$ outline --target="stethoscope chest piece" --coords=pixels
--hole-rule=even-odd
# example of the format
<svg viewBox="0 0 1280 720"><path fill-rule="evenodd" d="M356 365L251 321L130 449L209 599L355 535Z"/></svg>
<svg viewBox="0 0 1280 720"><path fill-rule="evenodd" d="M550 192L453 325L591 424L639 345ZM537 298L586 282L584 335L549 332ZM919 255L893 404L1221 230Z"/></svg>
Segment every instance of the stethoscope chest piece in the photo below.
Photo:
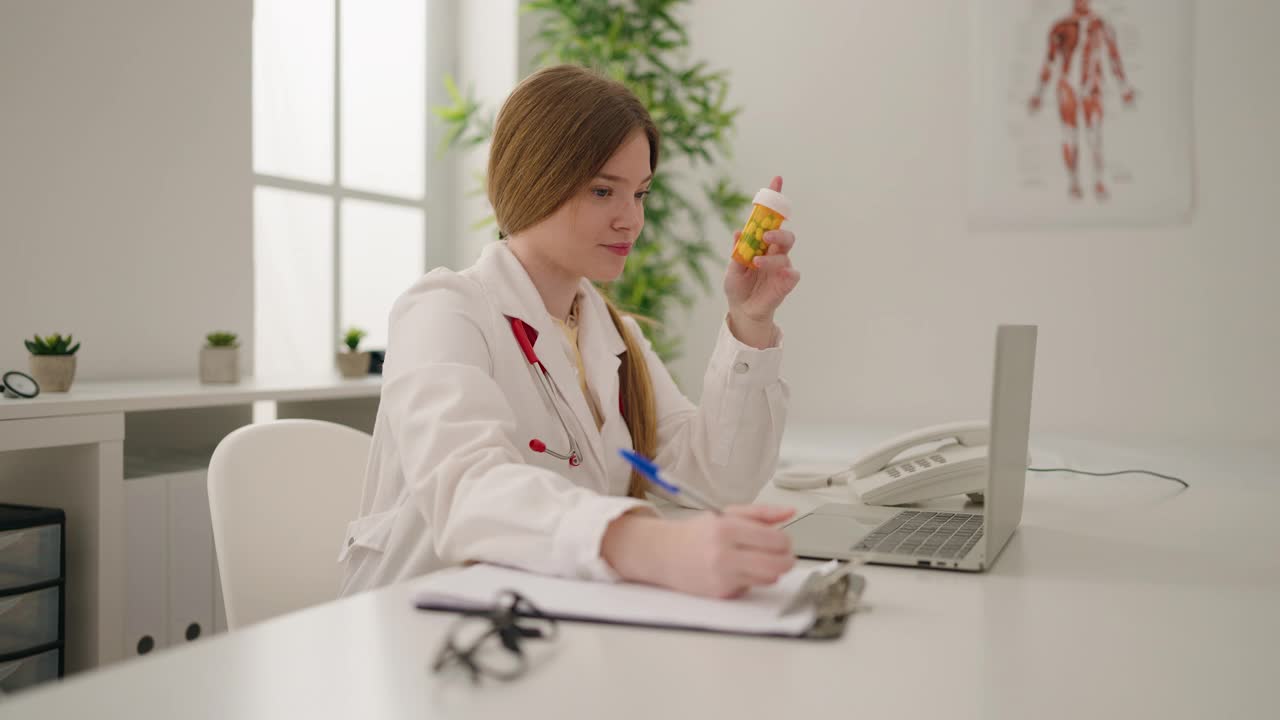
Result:
<svg viewBox="0 0 1280 720"><path fill-rule="evenodd" d="M0 390L4 397L28 399L38 396L40 392L39 384L30 375L17 371L8 371L0 379Z"/></svg>

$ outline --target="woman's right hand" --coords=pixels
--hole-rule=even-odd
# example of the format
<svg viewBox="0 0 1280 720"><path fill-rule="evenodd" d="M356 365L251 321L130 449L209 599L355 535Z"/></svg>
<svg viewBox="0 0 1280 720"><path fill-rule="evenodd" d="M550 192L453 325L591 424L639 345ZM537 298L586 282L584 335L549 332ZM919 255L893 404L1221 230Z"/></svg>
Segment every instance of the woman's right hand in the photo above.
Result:
<svg viewBox="0 0 1280 720"><path fill-rule="evenodd" d="M623 579L654 584L697 595L724 598L739 596L754 586L771 585L795 564L790 537L774 525L794 515L794 509L760 505L731 506L721 515L706 513L680 520L663 519L641 514L628 514L615 519L606 530L601 546L601 555Z"/></svg>

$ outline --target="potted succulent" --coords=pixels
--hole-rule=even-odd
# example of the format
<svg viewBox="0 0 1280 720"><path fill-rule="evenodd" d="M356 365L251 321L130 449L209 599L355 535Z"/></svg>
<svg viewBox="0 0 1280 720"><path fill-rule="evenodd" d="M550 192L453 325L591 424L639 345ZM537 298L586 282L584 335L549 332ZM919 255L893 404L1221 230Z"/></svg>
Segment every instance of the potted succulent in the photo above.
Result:
<svg viewBox="0 0 1280 720"><path fill-rule="evenodd" d="M45 337L35 335L32 340L23 341L30 354L30 366L31 374L43 392L67 392L73 383L76 367L76 354L81 343L73 343L71 334L64 337L56 333Z"/></svg>
<svg viewBox="0 0 1280 720"><path fill-rule="evenodd" d="M225 331L215 331L206 335L207 344L201 348L199 359L199 375L201 383L238 383L240 379L238 335L234 333Z"/></svg>
<svg viewBox="0 0 1280 720"><path fill-rule="evenodd" d="M367 334L363 329L352 327L344 334L343 343L347 349L336 354L336 360L341 376L349 378L361 377L368 374L370 366L370 355L369 351L357 352L359 343Z"/></svg>

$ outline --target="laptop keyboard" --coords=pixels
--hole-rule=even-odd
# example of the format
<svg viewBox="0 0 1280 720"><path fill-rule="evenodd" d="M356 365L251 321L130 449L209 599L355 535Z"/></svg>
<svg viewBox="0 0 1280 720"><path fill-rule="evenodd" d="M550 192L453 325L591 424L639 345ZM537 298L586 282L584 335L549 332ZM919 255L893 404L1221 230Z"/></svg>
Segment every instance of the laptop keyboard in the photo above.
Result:
<svg viewBox="0 0 1280 720"><path fill-rule="evenodd" d="M885 522L850 549L855 552L870 552L900 554L923 558L956 559L964 557L983 535L983 514L912 511L902 511Z"/></svg>

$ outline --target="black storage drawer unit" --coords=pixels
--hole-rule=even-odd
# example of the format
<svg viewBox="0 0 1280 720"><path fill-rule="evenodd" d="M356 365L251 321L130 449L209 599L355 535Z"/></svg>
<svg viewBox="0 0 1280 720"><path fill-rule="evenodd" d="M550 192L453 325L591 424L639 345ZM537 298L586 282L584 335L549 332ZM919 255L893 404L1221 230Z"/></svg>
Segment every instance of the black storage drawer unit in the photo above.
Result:
<svg viewBox="0 0 1280 720"><path fill-rule="evenodd" d="M0 503L0 695L62 677L64 671L65 579L65 516L61 510Z"/></svg>

